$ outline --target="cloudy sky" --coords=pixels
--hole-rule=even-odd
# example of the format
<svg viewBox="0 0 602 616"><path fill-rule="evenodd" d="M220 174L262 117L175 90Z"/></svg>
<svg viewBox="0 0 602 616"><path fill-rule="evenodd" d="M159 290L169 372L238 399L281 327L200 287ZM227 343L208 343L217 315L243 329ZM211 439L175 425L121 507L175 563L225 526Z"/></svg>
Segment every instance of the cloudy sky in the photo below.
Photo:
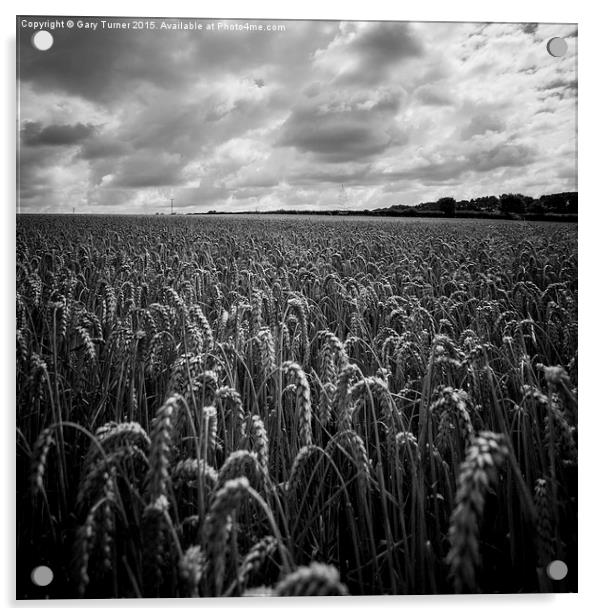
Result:
<svg viewBox="0 0 602 616"><path fill-rule="evenodd" d="M507 192L535 195L576 189L577 27L569 25L287 21L285 32L164 31L56 30L53 49L43 52L32 49L29 30L21 34L19 45L19 205L22 212L68 212L151 213L168 210L172 196L178 211L299 209L340 207L359 209L417 203L449 195L458 199ZM569 49L563 58L548 55L546 43L553 35L566 37Z"/></svg>

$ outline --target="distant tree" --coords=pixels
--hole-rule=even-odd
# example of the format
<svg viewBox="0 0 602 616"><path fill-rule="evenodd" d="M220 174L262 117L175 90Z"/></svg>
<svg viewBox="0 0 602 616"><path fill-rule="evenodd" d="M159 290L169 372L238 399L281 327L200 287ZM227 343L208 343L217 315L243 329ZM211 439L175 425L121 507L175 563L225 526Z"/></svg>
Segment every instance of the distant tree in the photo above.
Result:
<svg viewBox="0 0 602 616"><path fill-rule="evenodd" d="M531 214L540 215L545 214L545 209L543 205L539 199L534 199L526 204L526 212Z"/></svg>
<svg viewBox="0 0 602 616"><path fill-rule="evenodd" d="M572 192L570 193L566 193L566 199L565 206L567 213L571 213L576 214L578 211L578 192Z"/></svg>
<svg viewBox="0 0 602 616"><path fill-rule="evenodd" d="M547 195L542 195L540 199L546 211L562 213L577 213L577 208L578 194L575 192L565 192L563 193L559 193Z"/></svg>
<svg viewBox="0 0 602 616"><path fill-rule="evenodd" d="M437 205L442 212L443 212L446 217L454 217L456 212L456 202L454 198L450 197L444 197L437 200Z"/></svg>
<svg viewBox="0 0 602 616"><path fill-rule="evenodd" d="M485 196L471 199L471 202L476 209L484 211L497 211L499 208L499 199L495 196Z"/></svg>
<svg viewBox="0 0 602 616"><path fill-rule="evenodd" d="M502 213L509 214L513 213L520 214L524 214L525 210L525 200L522 194L504 194L500 196L500 210Z"/></svg>

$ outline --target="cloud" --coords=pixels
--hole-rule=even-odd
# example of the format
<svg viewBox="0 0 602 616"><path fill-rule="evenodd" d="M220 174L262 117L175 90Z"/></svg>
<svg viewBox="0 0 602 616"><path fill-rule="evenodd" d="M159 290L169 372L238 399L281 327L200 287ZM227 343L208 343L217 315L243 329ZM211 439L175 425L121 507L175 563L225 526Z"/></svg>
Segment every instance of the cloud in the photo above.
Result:
<svg viewBox="0 0 602 616"><path fill-rule="evenodd" d="M173 97L202 77L209 81L227 75L238 74L272 64L275 57L286 66L293 62L301 62L308 50L327 42L337 25L332 22L296 22L284 21L286 32L260 33L244 30L235 32L155 29L123 30L100 28L93 32L78 29L64 30L56 33L53 53L41 54L33 48L28 35L19 37L19 77L22 82L31 84L38 90L59 91L65 94L78 96L112 108L134 94L138 88L144 88L146 97L157 91L170 90ZM166 19L161 21L176 24L178 19ZM200 20L208 24L214 20ZM98 21L102 18L86 18Z"/></svg>
<svg viewBox="0 0 602 616"><path fill-rule="evenodd" d="M536 160L537 153L537 149L533 146L522 144L507 144L503 143L487 149L474 151L469 158L472 164L472 168L477 172L485 172L500 168L515 167L524 167Z"/></svg>
<svg viewBox="0 0 602 616"><path fill-rule="evenodd" d="M52 54L34 52L28 36L19 36L20 204L24 211L70 211L73 204L83 211L149 212L168 207L171 196L182 210L338 207L343 183L349 209L418 202L449 195L461 198L491 193L574 190L576 186L576 36L575 25L285 21L286 31L275 33L240 32L57 31ZM553 36L564 36L570 49L564 58L551 58L545 44Z"/></svg>
<svg viewBox="0 0 602 616"><path fill-rule="evenodd" d="M505 129L505 122L501 117L488 113L478 113L470 118L469 122L464 126L460 133L462 139L466 140L476 135L480 135L485 134L489 131L498 133Z"/></svg>
<svg viewBox="0 0 602 616"><path fill-rule="evenodd" d="M433 183L446 182L452 179L462 179L467 173L474 173L489 172L497 169L511 167L524 167L535 160L537 152L534 147L521 144L516 145L500 143L489 147L480 144L463 154L457 151L437 160L414 166L398 172L392 172L382 173L383 177L393 180L416 178L423 183Z"/></svg>
<svg viewBox="0 0 602 616"><path fill-rule="evenodd" d="M364 69L380 67L395 64L403 59L422 55L423 47L413 33L411 23L372 23L360 30L352 42L350 51L359 55L361 59L361 65Z"/></svg>
<svg viewBox="0 0 602 616"><path fill-rule="evenodd" d="M82 147L79 155L81 158L89 160L119 157L131 151L131 147L128 144L114 136L100 135L86 140Z"/></svg>
<svg viewBox="0 0 602 616"><path fill-rule="evenodd" d="M341 25L339 33L326 49L317 51L315 55L315 65L334 74L336 82L347 83L378 83L386 79L393 69L397 68L407 60L421 57L425 52L423 45L415 35L412 24L391 22L346 22Z"/></svg>
<svg viewBox="0 0 602 616"><path fill-rule="evenodd" d="M528 34L532 34L536 32L538 28L538 24L536 23L529 23L525 24L521 24L521 27L524 33Z"/></svg>
<svg viewBox="0 0 602 616"><path fill-rule="evenodd" d="M278 144L285 146L292 146L303 152L313 153L324 159L334 161L347 161L374 155L382 152L391 144L392 136L380 128L366 122L368 112L338 112L322 115L316 115L307 109L298 112L288 121L283 130L283 135Z"/></svg>
<svg viewBox="0 0 602 616"><path fill-rule="evenodd" d="M569 79L561 77L557 77L551 81L541 85L538 89L544 93L547 96L553 95L559 97L560 99L573 97L577 97L577 79Z"/></svg>
<svg viewBox="0 0 602 616"><path fill-rule="evenodd" d="M429 106L447 106L453 104L453 99L445 88L432 85L425 85L417 88L414 92L415 100L422 104Z"/></svg>
<svg viewBox="0 0 602 616"><path fill-rule="evenodd" d="M395 121L395 114L399 108L404 95L401 90L384 90L360 96L351 94L340 93L334 96L329 93L321 96L317 95L306 102L301 103L293 112L284 124L277 145L295 147L299 152L311 154L328 162L354 161L382 153L390 147L403 143L405 138L400 126Z"/></svg>
<svg viewBox="0 0 602 616"><path fill-rule="evenodd" d="M74 125L54 125L42 126L40 122L26 122L21 131L21 137L23 144L31 146L42 146L46 145L55 146L65 146L74 145L80 143L90 136L95 133L95 127L90 124L86 124L78 123Z"/></svg>
<svg viewBox="0 0 602 616"><path fill-rule="evenodd" d="M181 171L184 165L180 156L163 153L141 152L122 160L117 167L108 184L113 187L133 188L172 186L181 183Z"/></svg>

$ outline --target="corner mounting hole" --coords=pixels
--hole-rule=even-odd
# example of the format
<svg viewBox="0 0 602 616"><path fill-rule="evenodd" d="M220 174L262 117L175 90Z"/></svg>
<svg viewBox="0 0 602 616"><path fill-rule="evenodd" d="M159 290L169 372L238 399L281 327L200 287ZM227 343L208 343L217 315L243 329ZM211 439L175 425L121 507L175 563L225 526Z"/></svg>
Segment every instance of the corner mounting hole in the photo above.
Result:
<svg viewBox="0 0 602 616"><path fill-rule="evenodd" d="M554 37L549 40L546 46L548 52L551 56L556 57L561 57L565 55L568 49L567 43L565 39L560 37Z"/></svg>
<svg viewBox="0 0 602 616"><path fill-rule="evenodd" d="M32 45L40 51L46 51L52 47L53 43L53 37L51 33L45 30L41 30L32 35Z"/></svg>
<svg viewBox="0 0 602 616"><path fill-rule="evenodd" d="M546 571L549 578L556 581L559 581L565 578L568 572L568 568L565 562L561 560L554 560L547 565Z"/></svg>
<svg viewBox="0 0 602 616"><path fill-rule="evenodd" d="M54 576L53 571L48 567L43 565L37 567L33 569L31 573L31 577L32 581L35 585L44 587L49 585L52 581Z"/></svg>

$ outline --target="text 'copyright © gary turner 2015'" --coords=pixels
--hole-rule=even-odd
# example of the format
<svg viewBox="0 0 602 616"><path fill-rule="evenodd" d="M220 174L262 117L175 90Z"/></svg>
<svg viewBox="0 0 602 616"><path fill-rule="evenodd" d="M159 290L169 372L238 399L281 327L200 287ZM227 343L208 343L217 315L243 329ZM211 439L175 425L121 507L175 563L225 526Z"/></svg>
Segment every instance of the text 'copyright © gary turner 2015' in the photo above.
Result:
<svg viewBox="0 0 602 616"><path fill-rule="evenodd" d="M283 23L268 23L248 21L240 22L234 20L218 21L204 21L192 19L169 19L165 20L147 19L118 19L96 18L91 19L73 18L47 19L21 18L19 22L21 28L35 30L75 29L92 31L103 30L138 30L161 31L196 31L219 32L286 32L287 26Z"/></svg>

